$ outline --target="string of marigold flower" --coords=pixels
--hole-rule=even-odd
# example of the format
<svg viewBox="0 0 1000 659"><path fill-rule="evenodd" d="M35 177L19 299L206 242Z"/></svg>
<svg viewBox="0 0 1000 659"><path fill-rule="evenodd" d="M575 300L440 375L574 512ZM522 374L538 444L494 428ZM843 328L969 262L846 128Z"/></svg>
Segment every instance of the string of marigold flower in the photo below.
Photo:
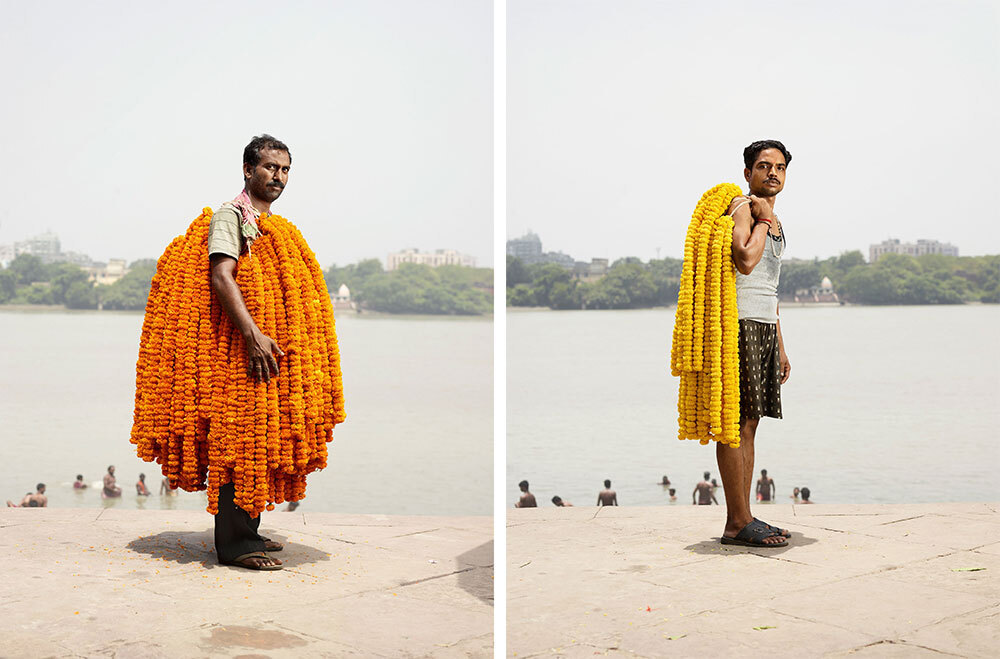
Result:
<svg viewBox="0 0 1000 659"><path fill-rule="evenodd" d="M684 256L671 348L671 373L680 377L678 396L678 439L698 439L703 445L713 440L734 446L739 446L739 378L738 323L735 299L735 278L732 259L732 219L724 214L733 198L742 193L737 185L725 183L706 191L696 206L685 237Z"/></svg>
<svg viewBox="0 0 1000 659"><path fill-rule="evenodd" d="M260 218L261 237L254 244L253 255L241 254L236 267L237 284L257 325L286 351L279 376L266 383L253 383L246 372L247 356L241 335L228 319L211 290L206 244L212 211L206 208L184 234L173 241L158 261L145 316L137 360L134 422L130 439L142 460L159 462L173 485L186 490L208 489L208 512L218 513L218 488L233 482L236 503L254 516L275 502L297 501L304 498L307 474L326 465L326 442L331 441L334 424L344 421L342 379L331 302L320 267L297 229L286 219L273 215Z"/></svg>

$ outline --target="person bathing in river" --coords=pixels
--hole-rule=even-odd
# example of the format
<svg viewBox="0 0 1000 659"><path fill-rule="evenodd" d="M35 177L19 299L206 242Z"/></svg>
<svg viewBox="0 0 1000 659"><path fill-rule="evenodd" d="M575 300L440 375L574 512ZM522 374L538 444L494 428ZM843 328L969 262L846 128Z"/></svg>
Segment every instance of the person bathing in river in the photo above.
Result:
<svg viewBox="0 0 1000 659"><path fill-rule="evenodd" d="M28 492L21 501L19 505L9 500L6 502L8 507L47 507L47 498L45 495L46 487L44 483L38 483L34 494Z"/></svg>
<svg viewBox="0 0 1000 659"><path fill-rule="evenodd" d="M140 472L139 479L135 485L138 496L150 496L150 492L145 482L145 474Z"/></svg>
<svg viewBox="0 0 1000 659"><path fill-rule="evenodd" d="M604 481L604 487L605 489L599 492L597 503L598 506L618 506L617 495L615 491L611 489L611 482L609 478Z"/></svg>
<svg viewBox="0 0 1000 659"><path fill-rule="evenodd" d="M121 488L116 485L116 479L114 475L115 471L115 467L111 464L108 468L106 473L103 478L103 483L102 498L116 498L121 497Z"/></svg>

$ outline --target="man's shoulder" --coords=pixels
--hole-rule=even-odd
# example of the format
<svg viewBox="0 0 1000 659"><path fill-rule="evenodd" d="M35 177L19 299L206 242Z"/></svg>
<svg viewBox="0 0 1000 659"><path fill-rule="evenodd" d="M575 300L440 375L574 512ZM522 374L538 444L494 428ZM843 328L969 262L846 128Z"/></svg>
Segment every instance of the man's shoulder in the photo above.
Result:
<svg viewBox="0 0 1000 659"><path fill-rule="evenodd" d="M213 218L226 219L228 218L239 219L239 210L230 202L224 202L213 212Z"/></svg>

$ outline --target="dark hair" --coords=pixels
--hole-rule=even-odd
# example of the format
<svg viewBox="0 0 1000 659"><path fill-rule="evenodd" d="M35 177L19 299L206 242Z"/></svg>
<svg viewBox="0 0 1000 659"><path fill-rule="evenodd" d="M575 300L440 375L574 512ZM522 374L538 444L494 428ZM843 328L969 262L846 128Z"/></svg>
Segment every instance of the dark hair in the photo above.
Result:
<svg viewBox="0 0 1000 659"><path fill-rule="evenodd" d="M274 150L285 151L289 157L289 162L291 162L291 156L290 151L284 143L270 135L265 133L254 137L244 149L243 160L243 164L255 167L260 161L260 152L266 150Z"/></svg>
<svg viewBox="0 0 1000 659"><path fill-rule="evenodd" d="M145 476L144 472L139 474L139 479L142 480L144 480Z"/></svg>
<svg viewBox="0 0 1000 659"><path fill-rule="evenodd" d="M108 469L109 472L114 466L115 465L113 465L109 465L107 469Z"/></svg>
<svg viewBox="0 0 1000 659"><path fill-rule="evenodd" d="M78 474L76 477L76 480L83 480L83 476L82 474Z"/></svg>
<svg viewBox="0 0 1000 659"><path fill-rule="evenodd" d="M748 169L752 169L755 162L761 151L768 149L777 149L781 151L785 159L786 166L791 163L792 155L779 140L760 140L752 143L744 149L743 154L744 165Z"/></svg>
<svg viewBox="0 0 1000 659"><path fill-rule="evenodd" d="M703 476L705 480L708 480L710 477L710 472L706 471Z"/></svg>
<svg viewBox="0 0 1000 659"><path fill-rule="evenodd" d="M553 496L551 500L553 504L557 505L562 502L562 498L557 495Z"/></svg>
<svg viewBox="0 0 1000 659"><path fill-rule="evenodd" d="M717 485L716 479L712 477L711 482L713 485Z"/></svg>
<svg viewBox="0 0 1000 659"><path fill-rule="evenodd" d="M669 488L669 493L672 497L675 494L676 490L675 488Z"/></svg>
<svg viewBox="0 0 1000 659"><path fill-rule="evenodd" d="M604 484L606 488L610 488L611 484L611 483L610 479L606 479L604 482Z"/></svg>
<svg viewBox="0 0 1000 659"><path fill-rule="evenodd" d="M519 487L522 491L527 491L529 486L529 484L527 480L522 480L519 484L518 483Z"/></svg>
<svg viewBox="0 0 1000 659"><path fill-rule="evenodd" d="M762 469L761 472L762 475L766 475L767 474L767 470L766 469Z"/></svg>
<svg viewBox="0 0 1000 659"><path fill-rule="evenodd" d="M808 500L810 495L810 491L808 487L802 487L800 490L800 495L802 499L807 500Z"/></svg>
<svg viewBox="0 0 1000 659"><path fill-rule="evenodd" d="M36 486L36 491L39 490L46 488L44 483L38 483Z"/></svg>

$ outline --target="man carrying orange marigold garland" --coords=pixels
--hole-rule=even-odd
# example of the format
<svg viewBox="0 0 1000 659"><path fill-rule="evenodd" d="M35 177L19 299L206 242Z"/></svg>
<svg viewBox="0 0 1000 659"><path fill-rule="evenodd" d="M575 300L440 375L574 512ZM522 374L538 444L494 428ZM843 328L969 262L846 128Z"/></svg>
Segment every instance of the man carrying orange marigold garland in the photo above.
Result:
<svg viewBox="0 0 1000 659"><path fill-rule="evenodd" d="M252 250L252 243L260 234L257 222L262 213L269 213L271 204L280 196L287 182L291 164L290 151L285 144L266 133L253 139L244 150L243 163L244 189L233 201L227 202L213 215L208 236L208 250L211 266L211 287L228 317L243 336L247 352L248 376L266 382L279 375L278 357L284 354L275 341L260 330L248 310L236 280L236 265L243 250ZM234 502L235 484L229 483L219 488L218 512L215 516L215 546L220 563L262 570L280 569L281 561L267 555L265 551L281 551L282 545L258 534L260 515L253 518Z"/></svg>
<svg viewBox="0 0 1000 659"><path fill-rule="evenodd" d="M216 549L221 563L253 569L279 569L282 563L263 552L282 550L281 545L259 535L259 514L285 502L300 502L306 495L306 476L325 467L334 427L345 420L343 386L332 301L316 257L295 225L269 210L287 183L291 160L287 146L269 135L256 136L244 151L244 190L215 213L208 207L163 251L150 287L137 358L135 410L130 441L143 461L158 463L171 488L207 492L207 511L216 516Z"/></svg>
<svg viewBox="0 0 1000 659"><path fill-rule="evenodd" d="M765 140L752 143L744 151L744 175L749 187L749 195L734 198L726 213L733 218L732 257L737 272L735 279L739 329L740 414L738 447L717 442L717 459L723 483L727 509L727 520L721 543L754 546L785 546L790 533L753 517L750 509L750 495L754 471L754 440L760 417L781 418L780 386L788 380L791 365L785 352L778 315L777 289L782 255L787 244L782 226L774 212L775 198L784 186L786 170L792 156L780 141Z"/></svg>

